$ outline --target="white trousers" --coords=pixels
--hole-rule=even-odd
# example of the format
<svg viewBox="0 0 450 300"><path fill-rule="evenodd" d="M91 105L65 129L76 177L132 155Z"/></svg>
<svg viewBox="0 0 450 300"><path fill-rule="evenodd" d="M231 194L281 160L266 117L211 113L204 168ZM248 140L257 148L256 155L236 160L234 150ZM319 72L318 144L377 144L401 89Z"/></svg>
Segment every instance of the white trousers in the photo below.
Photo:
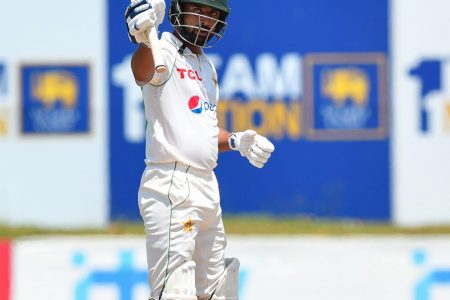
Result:
<svg viewBox="0 0 450 300"><path fill-rule="evenodd" d="M226 245L226 239L221 215L220 198L217 180L213 171L207 171L196 169L190 166L178 162L174 163L149 164L143 173L138 195L140 212L145 225L148 269L151 293L151 297L159 299L169 275L185 261L192 260L196 263L195 278L197 296L203 297L210 296L215 289L224 269L224 252Z"/></svg>

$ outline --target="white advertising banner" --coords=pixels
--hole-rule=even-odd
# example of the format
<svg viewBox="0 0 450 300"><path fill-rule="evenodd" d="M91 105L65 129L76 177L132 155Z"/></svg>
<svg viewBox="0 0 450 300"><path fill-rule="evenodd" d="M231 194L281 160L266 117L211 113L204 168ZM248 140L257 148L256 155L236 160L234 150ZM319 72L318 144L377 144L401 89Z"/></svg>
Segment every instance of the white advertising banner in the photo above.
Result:
<svg viewBox="0 0 450 300"><path fill-rule="evenodd" d="M227 256L238 257L241 262L239 282L239 300L301 299L316 300L332 299L338 300L450 300L450 237L397 237L230 237ZM62 238L19 240L15 242L14 247L12 300L51 300L55 299L76 300L143 300L148 296L145 245L145 237L118 237Z"/></svg>
<svg viewBox="0 0 450 300"><path fill-rule="evenodd" d="M392 81L393 109L392 123L393 131L392 153L393 175L393 222L404 225L417 225L450 223L450 53L450 45L447 34L450 30L450 19L448 15L450 8L450 0L393 0L391 16Z"/></svg>
<svg viewBox="0 0 450 300"><path fill-rule="evenodd" d="M2 39L0 49L0 223L11 225L35 225L43 227L68 227L105 226L108 216L107 155L106 56L106 1L93 1L89 0L69 1L40 0L22 2L2 1L0 12L0 35Z"/></svg>

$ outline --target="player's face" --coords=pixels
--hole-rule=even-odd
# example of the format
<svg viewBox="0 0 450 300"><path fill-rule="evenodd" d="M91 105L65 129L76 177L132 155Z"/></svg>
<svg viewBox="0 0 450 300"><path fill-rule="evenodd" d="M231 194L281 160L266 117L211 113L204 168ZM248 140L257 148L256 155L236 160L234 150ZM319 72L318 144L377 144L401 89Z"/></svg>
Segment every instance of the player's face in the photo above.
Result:
<svg viewBox="0 0 450 300"><path fill-rule="evenodd" d="M183 5L184 19L184 24L198 28L189 28L187 33L189 34L191 39L195 39L202 44L206 43L206 40L212 37L211 31L214 32L217 23L220 18L221 12L218 10L211 7L201 5L193 3L187 3Z"/></svg>

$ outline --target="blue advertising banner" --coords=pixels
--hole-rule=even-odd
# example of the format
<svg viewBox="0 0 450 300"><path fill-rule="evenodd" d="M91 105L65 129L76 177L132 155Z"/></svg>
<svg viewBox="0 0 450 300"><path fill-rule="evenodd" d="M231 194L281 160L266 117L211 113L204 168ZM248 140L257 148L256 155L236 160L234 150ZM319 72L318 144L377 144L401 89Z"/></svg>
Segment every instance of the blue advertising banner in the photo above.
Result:
<svg viewBox="0 0 450 300"><path fill-rule="evenodd" d="M22 132L28 134L34 134L87 133L89 129L89 67L86 65L50 65L43 64L39 65L24 65L21 67L22 119Z"/></svg>
<svg viewBox="0 0 450 300"><path fill-rule="evenodd" d="M254 168L235 151L220 154L216 171L219 181L224 213L248 213L282 215L304 215L331 218L354 218L372 220L390 220L389 145L387 73L388 49L388 0L366 0L362 6L357 0L300 0L275 7L273 2L264 0L258 2L228 1L232 9L224 38L215 47L205 51L213 60L218 72L221 101L217 110L220 125L230 131L241 131L252 128L273 141L277 149L264 169ZM135 47L128 41L123 15L127 2L109 1L110 128L111 216L113 220L139 218L137 203L137 191L144 166L145 121L140 90L135 84L130 69L130 56ZM159 31L171 30L166 19Z"/></svg>
<svg viewBox="0 0 450 300"><path fill-rule="evenodd" d="M4 96L6 95L8 91L7 86L8 82L7 75L7 70L6 65L4 62L0 61L0 101L2 101Z"/></svg>

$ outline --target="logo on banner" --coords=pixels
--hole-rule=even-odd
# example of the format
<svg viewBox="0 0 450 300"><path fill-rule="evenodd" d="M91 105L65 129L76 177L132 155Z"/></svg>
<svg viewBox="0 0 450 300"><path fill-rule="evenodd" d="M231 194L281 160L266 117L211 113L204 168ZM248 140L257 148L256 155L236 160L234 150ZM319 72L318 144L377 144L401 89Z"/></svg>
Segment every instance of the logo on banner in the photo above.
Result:
<svg viewBox="0 0 450 300"><path fill-rule="evenodd" d="M448 61L439 59L426 59L419 62L419 63L409 70L409 75L418 79L418 82L420 86L420 94L417 102L418 108L419 130L423 133L429 133L435 131L450 130L450 102L449 91L445 91L445 84L444 80L445 68L449 68L450 64Z"/></svg>
<svg viewBox="0 0 450 300"><path fill-rule="evenodd" d="M414 300L432 300L431 294L433 288L441 286L445 286L450 288L450 266L448 267L442 267L434 268L428 271L422 276L416 284L414 290ZM421 250L416 250L413 254L413 260L416 265L421 267L426 265L427 261L427 253Z"/></svg>
<svg viewBox="0 0 450 300"><path fill-rule="evenodd" d="M148 287L148 271L145 269L140 269L135 266L135 254L133 251L125 250L118 253L118 265L107 268L89 268L88 258L86 254L82 252L76 252L73 256L73 264L78 268L88 268L86 274L75 284L74 295L74 300L96 300L91 297L93 291L97 288L108 287L116 291L118 300L131 300L142 299L138 293L136 293L137 288L145 286L146 290L142 294L149 294ZM246 299L243 297L248 275L248 271L242 268L239 273L239 298Z"/></svg>
<svg viewBox="0 0 450 300"><path fill-rule="evenodd" d="M305 135L310 139L341 140L358 140L383 139L387 137L388 129L387 76L387 65L385 54L377 53L364 53L310 54L304 58L298 53L287 53L279 57L271 53L264 53L253 58L241 53L231 55L224 65L221 55L210 54L211 59L218 62L216 68L224 71L220 85L221 99L217 108L217 116L220 126L232 131L242 131L252 127L261 134L279 140L286 138L296 141ZM143 142L145 138L145 119L141 91L137 88L129 67L131 56L126 56L123 61L112 68L112 82L123 89L124 112L123 129L126 140L130 142ZM197 115L206 109L216 110L216 106L205 107L200 98L191 97L188 101L188 108ZM189 72L179 69L180 76L189 77ZM257 63L257 68L252 66Z"/></svg>
<svg viewBox="0 0 450 300"><path fill-rule="evenodd" d="M321 75L320 90L320 94L323 102L320 108L320 113L323 123L323 128L334 129L358 129L365 128L371 115L371 111L368 105L370 88L370 81L365 70L359 68L349 67L342 67L329 70L324 70Z"/></svg>
<svg viewBox="0 0 450 300"><path fill-rule="evenodd" d="M384 55L380 54L313 54L306 57L305 102L305 127L308 137L312 139L337 140L378 139L387 138L387 91L386 87L387 69Z"/></svg>
<svg viewBox="0 0 450 300"><path fill-rule="evenodd" d="M76 283L74 292L75 294L75 300L91 300L93 299L89 296L93 289L100 287L109 287L113 286L118 295L118 300L133 300L137 298L133 296L136 288L139 286L148 286L148 272L144 269L137 269L134 265L134 253L131 251L123 251L119 253L119 261L118 266L109 268L90 269L86 276L81 279ZM76 253L73 258L75 266L82 267L86 265L86 257L84 253Z"/></svg>
<svg viewBox="0 0 450 300"><path fill-rule="evenodd" d="M31 65L22 67L22 129L24 133L84 133L88 132L89 126L89 68L85 65L74 66L70 65Z"/></svg>

